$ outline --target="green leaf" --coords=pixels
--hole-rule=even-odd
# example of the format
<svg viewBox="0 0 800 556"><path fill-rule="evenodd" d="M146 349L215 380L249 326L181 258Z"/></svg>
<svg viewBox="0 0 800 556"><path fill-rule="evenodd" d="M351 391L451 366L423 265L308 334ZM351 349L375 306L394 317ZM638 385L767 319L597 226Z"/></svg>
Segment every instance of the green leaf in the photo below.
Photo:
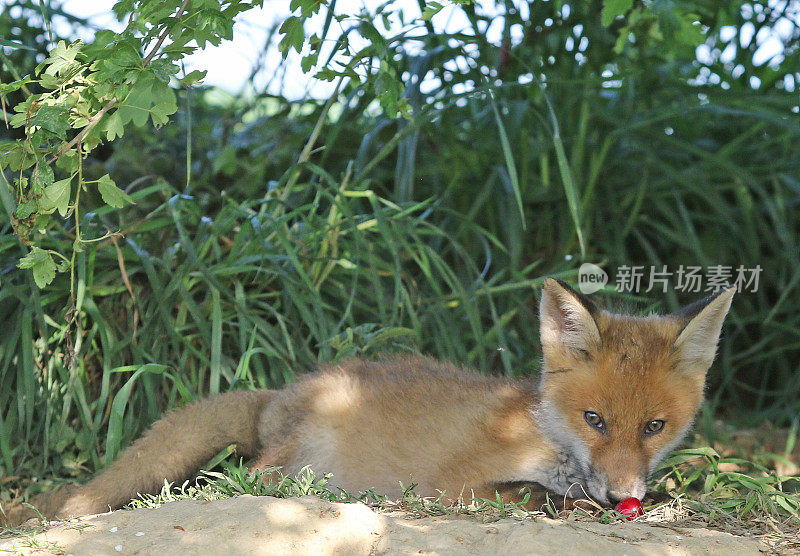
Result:
<svg viewBox="0 0 800 556"><path fill-rule="evenodd" d="M29 75L23 78L9 83L0 83L0 95L6 95L12 92L16 91L20 89L33 80Z"/></svg>
<svg viewBox="0 0 800 556"><path fill-rule="evenodd" d="M131 122L138 127L144 126L150 116L154 125L162 125L167 123L169 116L177 111L177 103L175 93L167 84L150 77L140 78L115 113L106 124L107 136L120 135L126 123Z"/></svg>
<svg viewBox="0 0 800 556"><path fill-rule="evenodd" d="M319 51L315 51L306 56L302 58L301 63L301 68L304 73L308 73L317 63L318 59Z"/></svg>
<svg viewBox="0 0 800 556"><path fill-rule="evenodd" d="M279 49L285 59L290 50L293 48L299 53L302 49L305 40L305 36L302 21L299 17L292 16L286 19L279 29L280 33L284 35L279 44Z"/></svg>
<svg viewBox="0 0 800 556"><path fill-rule="evenodd" d="M66 215L68 208L70 197L70 186L71 178L60 180L45 188L39 201L39 205L42 212L51 213L57 210L62 217Z"/></svg>
<svg viewBox="0 0 800 556"><path fill-rule="evenodd" d="M53 169L42 161L35 168L32 176L31 187L34 192L39 193L43 191L48 186L54 182L54 174Z"/></svg>
<svg viewBox="0 0 800 556"><path fill-rule="evenodd" d="M107 173L98 180L98 189L104 202L109 205L115 208L120 208L124 207L126 203L134 203L133 199L127 194L116 186L115 182L114 182Z"/></svg>
<svg viewBox="0 0 800 556"><path fill-rule="evenodd" d="M340 74L327 67L324 67L314 75L314 78L322 81L326 81L330 82L334 80Z"/></svg>
<svg viewBox="0 0 800 556"><path fill-rule="evenodd" d="M29 217L39 209L38 201L34 200L29 200L25 202L18 205L15 211L15 216L19 219L23 220Z"/></svg>
<svg viewBox="0 0 800 556"><path fill-rule="evenodd" d="M299 7L303 18L307 18L318 12L322 5L327 5L327 0L292 0L290 4L290 9L294 12Z"/></svg>
<svg viewBox="0 0 800 556"><path fill-rule="evenodd" d="M72 174L78 171L78 165L79 159L77 149L73 148L73 149L68 150L56 160L56 167L70 174Z"/></svg>
<svg viewBox="0 0 800 556"><path fill-rule="evenodd" d="M199 82L206 77L207 71L203 70L194 70L184 76L181 80L181 84L185 87L189 87Z"/></svg>
<svg viewBox="0 0 800 556"><path fill-rule="evenodd" d="M376 28L368 21L362 20L359 26L359 30L362 36L371 42L378 55L383 59L388 55L388 49L386 41Z"/></svg>
<svg viewBox="0 0 800 556"><path fill-rule="evenodd" d="M32 126L38 126L48 131L61 139L66 139L66 130L70 128L68 117L69 112L66 108L58 106L51 106L45 105L39 109L32 121Z"/></svg>
<svg viewBox="0 0 800 556"><path fill-rule="evenodd" d="M178 65L166 59L159 59L152 62L149 67L158 80L164 83L168 83L173 75L177 74L180 70Z"/></svg>
<svg viewBox="0 0 800 556"><path fill-rule="evenodd" d="M610 26L618 16L623 15L629 10L630 10L633 4L633 0L604 0L601 16L601 24L605 27Z"/></svg>
<svg viewBox="0 0 800 556"><path fill-rule="evenodd" d="M0 143L0 169L8 168L13 171L18 171L23 170L33 165L36 159L28 150L25 143L21 141L9 141Z"/></svg>
<svg viewBox="0 0 800 556"><path fill-rule="evenodd" d="M426 21L430 21L433 16L443 9L443 5L436 2L428 2L425 7L422 13L422 20Z"/></svg>
<svg viewBox="0 0 800 556"><path fill-rule="evenodd" d="M35 282L40 289L51 283L55 276L56 266L50 253L38 247L34 247L30 253L20 260L17 266L22 269L30 268L33 272Z"/></svg>
<svg viewBox="0 0 800 556"><path fill-rule="evenodd" d="M83 43L79 40L74 42L67 46L65 41L61 40L54 49L50 51L49 56L44 63L47 67L45 73L49 75L59 75L73 68L76 64L75 59L80 50Z"/></svg>
<svg viewBox="0 0 800 556"><path fill-rule="evenodd" d="M105 119L104 117L104 126L106 133L107 140L112 142L115 138L123 136L124 131L124 127L118 110L116 111Z"/></svg>
<svg viewBox="0 0 800 556"><path fill-rule="evenodd" d="M382 108L389 117L396 117L399 111L398 103L403 91L403 83L398 80L393 69L384 61L381 66L374 83L376 97L377 97Z"/></svg>
<svg viewBox="0 0 800 556"><path fill-rule="evenodd" d="M52 90L56 89L65 84L67 78L63 78L50 75L46 74L42 74L39 80L39 85L44 89Z"/></svg>
<svg viewBox="0 0 800 556"><path fill-rule="evenodd" d="M140 53L134 46L127 42L113 48L109 61L115 66L122 68L136 68L141 66L143 61ZM158 59L154 63L159 61Z"/></svg>
<svg viewBox="0 0 800 556"><path fill-rule="evenodd" d="M36 49L32 47L16 41L11 41L6 39L0 38L0 47L4 47L12 49L22 49L26 50L35 51Z"/></svg>
<svg viewBox="0 0 800 556"><path fill-rule="evenodd" d="M121 104L116 113L119 115L120 121L123 125L131 121L135 126L140 127L147 123L152 103L152 95L150 85L137 83Z"/></svg>
<svg viewBox="0 0 800 556"><path fill-rule="evenodd" d="M156 82L151 89L151 100L153 104L150 110L151 117L153 124L157 126L168 123L169 116L177 111L177 100L174 90L165 83Z"/></svg>

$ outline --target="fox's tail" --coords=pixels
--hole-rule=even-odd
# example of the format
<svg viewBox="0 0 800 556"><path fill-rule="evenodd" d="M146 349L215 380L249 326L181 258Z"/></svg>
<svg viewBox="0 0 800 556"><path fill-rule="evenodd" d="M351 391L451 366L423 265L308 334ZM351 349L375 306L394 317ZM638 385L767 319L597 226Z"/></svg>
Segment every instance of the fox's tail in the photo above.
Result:
<svg viewBox="0 0 800 556"><path fill-rule="evenodd" d="M238 453L247 458L255 455L259 447L257 428L261 411L273 392L268 390L232 392L201 400L170 412L159 420L138 440L125 450L108 468L84 485L65 489L35 497L31 502L44 516L50 518L94 514L123 506L139 494L159 492L165 480L172 482L182 481L198 471L203 464L230 444L236 444ZM13 525L35 516L35 512L26 507L17 506L6 509L5 520Z"/></svg>

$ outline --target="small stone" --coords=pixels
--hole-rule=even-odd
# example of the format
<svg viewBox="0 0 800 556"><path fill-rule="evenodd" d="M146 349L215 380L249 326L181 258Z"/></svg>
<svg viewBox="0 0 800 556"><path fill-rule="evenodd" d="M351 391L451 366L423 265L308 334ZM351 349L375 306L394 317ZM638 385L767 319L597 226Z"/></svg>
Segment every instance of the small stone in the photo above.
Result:
<svg viewBox="0 0 800 556"><path fill-rule="evenodd" d="M118 527L115 526L110 529L109 528L109 532L111 532L113 533L118 531Z"/></svg>
<svg viewBox="0 0 800 556"><path fill-rule="evenodd" d="M123 548L122 545L117 545L113 548L118 552L121 552Z"/></svg>
<svg viewBox="0 0 800 556"><path fill-rule="evenodd" d="M136 531L135 536L140 537L138 536L142 536L146 533L139 531L141 532L137 532Z"/></svg>

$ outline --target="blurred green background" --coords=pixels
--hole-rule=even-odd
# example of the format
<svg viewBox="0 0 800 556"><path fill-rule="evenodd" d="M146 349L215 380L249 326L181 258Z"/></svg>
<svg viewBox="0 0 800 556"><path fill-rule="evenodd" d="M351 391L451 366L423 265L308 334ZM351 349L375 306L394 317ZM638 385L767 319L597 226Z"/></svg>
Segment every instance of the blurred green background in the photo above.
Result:
<svg viewBox="0 0 800 556"><path fill-rule="evenodd" d="M800 52L800 7L797 2L621 1L623 15L609 21L601 2L538 1L462 7L470 28L458 34L429 33L391 41L393 71L402 80L412 117L388 117L377 104L383 89L374 76L347 83L332 104L312 99L293 100L257 89L237 96L203 87L179 91L181 111L162 129L135 130L93 152L84 169L90 179L109 173L137 202L121 211L99 210L85 214L81 232L94 238L118 229L124 235L92 244L77 256L77 325L66 325L70 282L64 273L42 291L16 263L27 251L12 231L6 200L0 221L0 471L7 485L26 486L29 476L80 477L97 469L168 407L205 394L236 388L279 387L316 362L413 348L490 372L523 377L539 372L537 301L542 277L554 275L574 283L581 262L600 264L613 280L594 297L609 306L668 312L707 294L676 291L616 293L613 278L622 265L762 267L758 289L737 296L709 380L705 422L720 417L734 423L789 425L800 415L800 220ZM15 0L2 7L0 35L34 48L3 53L2 82L30 73L44 51L46 30L38 6ZM75 233L67 220L41 240L52 249L71 249ZM782 44L768 61L753 59L767 32ZM502 28L500 43L486 39L488 24ZM51 2L51 13L69 13L69 2ZM3 138L15 138L14 131L0 126Z"/></svg>

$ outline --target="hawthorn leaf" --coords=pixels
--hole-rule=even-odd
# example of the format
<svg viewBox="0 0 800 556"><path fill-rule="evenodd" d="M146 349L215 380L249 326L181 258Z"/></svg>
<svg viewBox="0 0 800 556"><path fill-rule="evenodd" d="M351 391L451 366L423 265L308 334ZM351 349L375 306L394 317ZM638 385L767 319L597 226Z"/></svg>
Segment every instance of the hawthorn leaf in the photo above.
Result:
<svg viewBox="0 0 800 556"><path fill-rule="evenodd" d="M293 48L300 54L305 40L305 35L302 20L295 15L286 19L279 29L280 33L284 35L279 44L279 49L285 59L290 50Z"/></svg>
<svg viewBox="0 0 800 556"><path fill-rule="evenodd" d="M79 40L68 45L62 40L57 43L56 47L49 52L49 56L44 63L47 67L45 73L49 75L58 75L63 73L67 70L76 65L75 59L80 50L83 43Z"/></svg>
<svg viewBox="0 0 800 556"><path fill-rule="evenodd" d="M33 247L32 251L20 260L17 266L22 269L30 268L33 272L34 280L39 288L43 288L52 282L55 276L56 266L50 253L38 247Z"/></svg>
<svg viewBox="0 0 800 556"><path fill-rule="evenodd" d="M32 174L31 189L36 193L40 192L53 183L54 179L54 173L52 168L47 164L41 162L36 165Z"/></svg>
<svg viewBox="0 0 800 556"><path fill-rule="evenodd" d="M66 108L58 106L51 106L45 105L40 108L31 122L33 126L38 126L48 131L61 139L66 139L66 130L70 128L70 124L68 118L69 113Z"/></svg>
<svg viewBox="0 0 800 556"><path fill-rule="evenodd" d="M61 180L57 181L45 188L39 200L39 205L41 212L50 213L56 210L63 217L67 214L70 197L70 186L71 178Z"/></svg>
<svg viewBox="0 0 800 556"><path fill-rule="evenodd" d="M114 182L107 173L98 180L98 189L103 200L107 204L115 208L120 208L124 207L126 203L134 203L133 199L126 193L116 186L115 182Z"/></svg>

